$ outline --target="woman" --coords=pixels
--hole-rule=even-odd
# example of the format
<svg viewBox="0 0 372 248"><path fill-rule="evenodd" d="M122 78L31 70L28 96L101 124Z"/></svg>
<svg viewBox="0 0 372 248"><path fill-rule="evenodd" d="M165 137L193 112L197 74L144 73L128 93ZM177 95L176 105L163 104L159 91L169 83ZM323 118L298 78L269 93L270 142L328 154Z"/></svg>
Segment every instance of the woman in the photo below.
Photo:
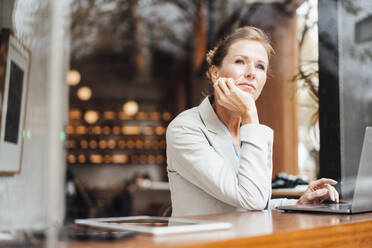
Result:
<svg viewBox="0 0 372 248"><path fill-rule="evenodd" d="M196 215L236 211L237 209L260 210L286 204L321 202L328 198L334 201L338 201L338 192L330 185L338 183L331 179L321 179L312 183L304 195L298 200L278 199L270 201L271 191L272 157L273 130L259 123L255 101L259 96L265 84L269 65L269 59L273 51L268 38L262 30L252 27L245 27L239 29L216 45L217 46L206 55L209 67L207 74L214 88L214 94L204 99L201 104L178 115L169 125L166 133L168 172L172 200L173 216Z"/></svg>

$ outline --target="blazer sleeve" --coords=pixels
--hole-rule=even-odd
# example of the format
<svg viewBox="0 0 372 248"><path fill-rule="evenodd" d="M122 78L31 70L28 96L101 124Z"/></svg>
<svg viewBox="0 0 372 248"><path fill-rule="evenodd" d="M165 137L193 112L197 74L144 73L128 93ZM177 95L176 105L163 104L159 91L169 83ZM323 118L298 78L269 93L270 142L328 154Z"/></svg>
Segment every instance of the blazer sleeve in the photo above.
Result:
<svg viewBox="0 0 372 248"><path fill-rule="evenodd" d="M167 144L167 148L168 168L177 172L187 180L212 196L230 205L250 210L260 210L264 209L270 196L271 188L272 157L273 130L266 126L257 124L248 124L241 127L240 134L241 148L239 166L237 170L232 165L228 165L233 161L227 161L219 154L215 150L209 143L202 130L198 127L192 127L191 125L177 124L168 127L166 136Z"/></svg>
<svg viewBox="0 0 372 248"><path fill-rule="evenodd" d="M271 199L269 203L269 209L275 209L277 207L287 205L296 205L296 204L298 200L296 199L279 198L277 199Z"/></svg>

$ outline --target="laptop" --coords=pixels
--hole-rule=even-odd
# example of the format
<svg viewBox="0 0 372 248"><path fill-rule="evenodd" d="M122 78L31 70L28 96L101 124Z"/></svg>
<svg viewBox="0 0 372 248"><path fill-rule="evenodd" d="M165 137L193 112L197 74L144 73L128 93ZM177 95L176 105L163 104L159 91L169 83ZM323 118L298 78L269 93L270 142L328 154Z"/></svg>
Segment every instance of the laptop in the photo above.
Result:
<svg viewBox="0 0 372 248"><path fill-rule="evenodd" d="M372 127L366 127L364 139L359 166L358 172L355 184L355 188L352 200L351 202L330 203L316 204L293 205L281 206L277 207L277 209L288 211L299 211L314 212L337 213L352 214L372 211L372 143Z"/></svg>

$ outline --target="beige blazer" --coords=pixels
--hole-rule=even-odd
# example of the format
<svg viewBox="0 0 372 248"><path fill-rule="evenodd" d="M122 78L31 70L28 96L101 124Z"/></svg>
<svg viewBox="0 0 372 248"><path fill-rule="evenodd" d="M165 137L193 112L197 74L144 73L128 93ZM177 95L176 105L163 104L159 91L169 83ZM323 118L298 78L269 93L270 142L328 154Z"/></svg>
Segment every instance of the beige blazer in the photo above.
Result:
<svg viewBox="0 0 372 248"><path fill-rule="evenodd" d="M271 193L272 156L273 130L266 126L258 124L248 124L240 127L240 157L235 152L232 138L223 123L219 120L210 103L209 98L205 98L199 106L185 111L179 115L169 124L166 135L167 147L167 169L170 185L172 204L172 216L197 215L219 213L240 210L261 210L267 207L272 208L279 205L294 204L296 200L279 199L269 201Z"/></svg>

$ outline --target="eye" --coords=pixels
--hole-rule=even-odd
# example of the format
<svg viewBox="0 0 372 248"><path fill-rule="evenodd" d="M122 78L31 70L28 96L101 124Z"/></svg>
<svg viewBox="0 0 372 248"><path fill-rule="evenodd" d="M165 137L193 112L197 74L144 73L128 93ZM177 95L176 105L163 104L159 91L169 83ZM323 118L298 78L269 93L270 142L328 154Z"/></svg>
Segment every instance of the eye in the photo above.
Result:
<svg viewBox="0 0 372 248"><path fill-rule="evenodd" d="M265 66L263 64L259 64L258 63L257 68L264 71L265 70Z"/></svg>
<svg viewBox="0 0 372 248"><path fill-rule="evenodd" d="M234 63L239 64L244 64L244 60L240 59L238 59L234 61L236 62Z"/></svg>

